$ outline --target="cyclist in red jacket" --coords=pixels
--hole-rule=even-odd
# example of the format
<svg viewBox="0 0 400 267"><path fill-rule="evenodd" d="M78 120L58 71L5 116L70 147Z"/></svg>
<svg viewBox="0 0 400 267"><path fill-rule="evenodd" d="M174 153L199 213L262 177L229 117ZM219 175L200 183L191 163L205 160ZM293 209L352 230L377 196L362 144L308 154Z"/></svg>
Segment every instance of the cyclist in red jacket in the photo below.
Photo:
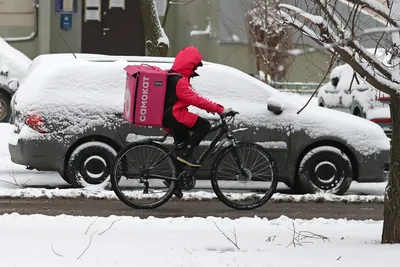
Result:
<svg viewBox="0 0 400 267"><path fill-rule="evenodd" d="M205 110L208 112L222 114L230 111L232 109L226 109L221 105L214 102L200 95L193 88L190 83L190 79L200 75L195 72L197 68L202 66L202 55L195 47L190 46L183 49L177 54L172 67L169 72L167 83L167 92L164 106L163 127L168 131L172 131L176 144L181 148L176 159L181 162L193 167L201 167L192 156L193 151L200 143L209 132L211 126L209 121L195 114L188 111L188 106L192 105ZM189 132L193 132L191 137Z"/></svg>

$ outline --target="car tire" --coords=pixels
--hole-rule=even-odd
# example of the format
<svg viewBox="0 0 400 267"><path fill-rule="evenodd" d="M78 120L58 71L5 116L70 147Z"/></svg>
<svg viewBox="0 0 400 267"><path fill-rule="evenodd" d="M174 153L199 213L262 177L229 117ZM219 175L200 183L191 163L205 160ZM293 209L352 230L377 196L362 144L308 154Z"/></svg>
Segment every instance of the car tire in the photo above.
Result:
<svg viewBox="0 0 400 267"><path fill-rule="evenodd" d="M80 188L85 187L94 187L102 189L111 189L110 174L111 167L118 152L113 147L105 143L97 141L91 141L79 145L72 153L68 160L66 174L67 181L74 187Z"/></svg>
<svg viewBox="0 0 400 267"><path fill-rule="evenodd" d="M8 122L10 119L12 111L11 108L10 97L6 94L2 92L0 92L0 122Z"/></svg>
<svg viewBox="0 0 400 267"><path fill-rule="evenodd" d="M322 97L321 96L318 100L318 106L323 107L325 107L325 105L324 101Z"/></svg>
<svg viewBox="0 0 400 267"><path fill-rule="evenodd" d="M299 166L298 173L297 186L301 191L303 193L315 194L316 193L330 193L338 195L342 195L347 192L352 182L353 172L351 161L346 154L336 147L328 146L322 146L310 150L302 159Z"/></svg>

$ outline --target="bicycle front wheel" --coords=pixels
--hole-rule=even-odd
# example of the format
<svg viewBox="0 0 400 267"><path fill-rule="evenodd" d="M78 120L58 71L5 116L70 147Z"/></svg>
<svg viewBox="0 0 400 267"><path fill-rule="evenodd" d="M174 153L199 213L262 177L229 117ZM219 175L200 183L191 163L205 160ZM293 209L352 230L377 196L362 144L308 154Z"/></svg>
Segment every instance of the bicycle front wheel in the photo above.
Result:
<svg viewBox="0 0 400 267"><path fill-rule="evenodd" d="M113 165L111 175L111 182L113 190L117 196L122 202L131 207L137 209L151 209L159 207L168 201L172 196L176 181L170 179L176 177L176 170L173 158L168 149L161 145L153 142L141 143L130 144L118 153Z"/></svg>
<svg viewBox="0 0 400 267"><path fill-rule="evenodd" d="M218 198L226 205L234 209L241 210L248 210L257 208L265 204L272 196L276 189L278 183L274 160L271 157L262 147L254 143L238 143L235 147L230 146L221 151L214 163L211 172L211 181L213 189ZM236 163L241 162L245 174L242 174Z"/></svg>

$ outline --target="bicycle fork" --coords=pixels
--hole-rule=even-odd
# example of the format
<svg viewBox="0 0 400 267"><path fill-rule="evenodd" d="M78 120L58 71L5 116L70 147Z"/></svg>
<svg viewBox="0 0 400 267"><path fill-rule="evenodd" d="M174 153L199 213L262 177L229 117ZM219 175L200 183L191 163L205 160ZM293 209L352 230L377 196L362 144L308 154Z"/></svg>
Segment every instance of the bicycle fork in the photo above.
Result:
<svg viewBox="0 0 400 267"><path fill-rule="evenodd" d="M239 170L243 177L247 177L247 175L248 175L243 166L243 163L241 159L237 148L237 144L235 139L231 136L228 135L229 140L230 144L231 145L233 149L232 149L234 157L234 160L236 164L236 166Z"/></svg>

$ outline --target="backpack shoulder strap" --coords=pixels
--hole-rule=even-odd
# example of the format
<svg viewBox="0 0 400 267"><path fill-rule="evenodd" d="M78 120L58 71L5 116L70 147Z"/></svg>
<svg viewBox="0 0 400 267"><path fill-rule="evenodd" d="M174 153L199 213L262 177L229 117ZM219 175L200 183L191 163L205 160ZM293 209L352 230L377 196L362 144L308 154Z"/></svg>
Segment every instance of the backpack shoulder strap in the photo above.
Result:
<svg viewBox="0 0 400 267"><path fill-rule="evenodd" d="M183 75L179 73L172 69L170 69L169 71L168 69L167 76L179 76L183 77Z"/></svg>

